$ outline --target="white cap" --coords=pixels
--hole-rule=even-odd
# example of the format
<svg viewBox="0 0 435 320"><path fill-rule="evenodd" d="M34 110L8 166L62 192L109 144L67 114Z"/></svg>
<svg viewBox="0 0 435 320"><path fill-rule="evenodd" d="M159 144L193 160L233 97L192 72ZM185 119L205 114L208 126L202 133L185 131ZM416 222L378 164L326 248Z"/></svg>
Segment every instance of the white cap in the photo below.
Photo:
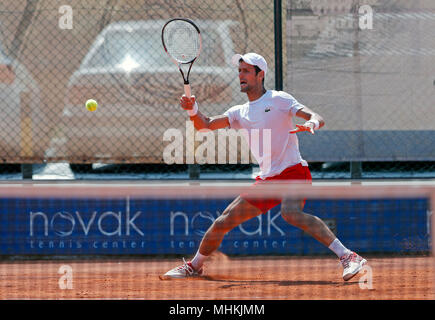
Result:
<svg viewBox="0 0 435 320"><path fill-rule="evenodd" d="M239 54L235 54L232 58L232 62L234 66L239 66L239 60L241 59L245 62L252 65L257 66L262 70L263 70L266 75L267 71L267 64L266 60L260 55L255 53L250 52L252 53L247 53L243 55Z"/></svg>

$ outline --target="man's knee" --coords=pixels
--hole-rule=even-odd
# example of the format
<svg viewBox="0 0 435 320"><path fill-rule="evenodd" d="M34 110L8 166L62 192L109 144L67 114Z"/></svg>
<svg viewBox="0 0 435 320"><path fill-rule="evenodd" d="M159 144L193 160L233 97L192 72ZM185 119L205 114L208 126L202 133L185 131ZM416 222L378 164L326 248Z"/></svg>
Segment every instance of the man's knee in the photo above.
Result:
<svg viewBox="0 0 435 320"><path fill-rule="evenodd" d="M214 232L223 233L227 233L236 227L240 224L260 214L261 214L260 210L254 207L241 198L236 198L225 210L213 223L212 228Z"/></svg>
<svg viewBox="0 0 435 320"><path fill-rule="evenodd" d="M309 228L314 226L318 226L319 224L323 224L322 220L319 217L309 214L306 213L301 210L295 210L293 211L282 211L281 214L285 221L294 226L302 229L305 230Z"/></svg>
<svg viewBox="0 0 435 320"><path fill-rule="evenodd" d="M301 216L302 212L299 210L295 208L292 210L281 210L281 215L285 221L292 225L297 226L299 225L301 220Z"/></svg>

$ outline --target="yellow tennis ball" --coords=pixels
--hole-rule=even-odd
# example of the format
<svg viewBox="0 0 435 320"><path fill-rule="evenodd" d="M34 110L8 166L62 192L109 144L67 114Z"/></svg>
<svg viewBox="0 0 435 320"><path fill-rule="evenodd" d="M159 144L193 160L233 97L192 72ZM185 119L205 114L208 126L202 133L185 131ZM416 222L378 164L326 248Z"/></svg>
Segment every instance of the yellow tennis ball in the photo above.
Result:
<svg viewBox="0 0 435 320"><path fill-rule="evenodd" d="M86 108L87 110L92 112L96 110L98 106L97 102L95 100L91 99L90 99L86 101Z"/></svg>

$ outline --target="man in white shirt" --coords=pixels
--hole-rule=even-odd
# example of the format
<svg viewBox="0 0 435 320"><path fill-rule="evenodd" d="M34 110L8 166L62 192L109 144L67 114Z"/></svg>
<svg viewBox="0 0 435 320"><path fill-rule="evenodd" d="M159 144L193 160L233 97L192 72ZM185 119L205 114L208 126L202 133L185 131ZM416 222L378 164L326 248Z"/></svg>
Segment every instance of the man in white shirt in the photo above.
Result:
<svg viewBox="0 0 435 320"><path fill-rule="evenodd" d="M249 101L242 105L233 106L222 115L209 118L200 112L194 97L188 98L184 95L180 101L181 107L187 111L197 130L205 129L214 130L230 127L234 129L245 129L247 141L260 166L260 172L253 187L271 180L294 180L311 183L311 176L307 163L300 155L297 136L293 133L301 131L308 131L312 133L324 126L324 120L319 115L300 103L290 95L282 91L268 90L264 89L264 79L267 72L267 63L263 57L255 53L248 53L244 55L236 54L232 59L233 64L238 67L241 92L246 92ZM203 271L203 264L206 260L220 245L226 233L246 221L266 212L281 203L281 214L285 221L292 225L301 229L332 250L339 258L343 266L343 279L347 281L356 275L367 261L343 245L320 218L302 211L306 200L274 199L266 199L250 198L248 191L236 198L214 222L204 235L199 248L192 260L167 272L162 278L183 278L201 275ZM307 120L303 125L296 125L297 129L294 129L293 120L295 116ZM268 134L270 139L263 139L257 135L257 139L253 139L252 133Z"/></svg>

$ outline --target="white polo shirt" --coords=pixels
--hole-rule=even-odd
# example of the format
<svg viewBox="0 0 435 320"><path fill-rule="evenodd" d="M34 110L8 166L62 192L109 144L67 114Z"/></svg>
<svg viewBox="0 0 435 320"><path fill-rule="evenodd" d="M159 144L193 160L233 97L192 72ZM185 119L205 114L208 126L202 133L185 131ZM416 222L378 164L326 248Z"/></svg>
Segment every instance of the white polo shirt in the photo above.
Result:
<svg viewBox="0 0 435 320"><path fill-rule="evenodd" d="M248 102L242 105L237 105L232 107L224 113L229 119L231 129L240 129L245 137L253 155L257 161L260 167L260 177L263 179L280 174L285 169L289 167L300 163L304 166L308 166L307 162L303 160L300 154L297 135L288 133L294 126L292 120L298 110L304 107L296 99L289 94L281 91L269 90L257 100Z"/></svg>

